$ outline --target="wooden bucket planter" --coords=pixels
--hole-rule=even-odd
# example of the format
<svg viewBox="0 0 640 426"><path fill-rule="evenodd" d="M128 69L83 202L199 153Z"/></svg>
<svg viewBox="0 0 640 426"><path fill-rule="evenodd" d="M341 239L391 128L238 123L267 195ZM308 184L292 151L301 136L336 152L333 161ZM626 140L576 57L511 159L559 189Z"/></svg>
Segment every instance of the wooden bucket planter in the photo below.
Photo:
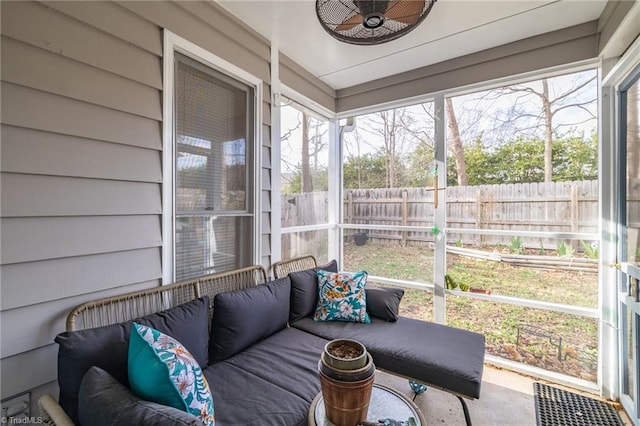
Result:
<svg viewBox="0 0 640 426"><path fill-rule="evenodd" d="M375 366L371 357L364 346L355 340L339 339L330 342L326 345L319 362L319 374L327 419L336 426L354 426L366 420L375 376ZM340 348L347 348L346 356L336 355L333 349L337 348L340 355Z"/></svg>

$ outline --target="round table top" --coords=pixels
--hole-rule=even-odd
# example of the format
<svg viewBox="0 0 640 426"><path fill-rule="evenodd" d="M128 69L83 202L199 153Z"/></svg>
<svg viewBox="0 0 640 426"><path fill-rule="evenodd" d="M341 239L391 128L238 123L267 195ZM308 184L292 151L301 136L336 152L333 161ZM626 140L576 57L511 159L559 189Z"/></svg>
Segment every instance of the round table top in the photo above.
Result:
<svg viewBox="0 0 640 426"><path fill-rule="evenodd" d="M380 384L374 383L367 418L367 422L377 422L384 419L392 419L405 422L411 417L415 418L416 426L426 426L426 420L416 405L406 396L391 388ZM308 426L334 426L326 417L324 403L321 391L313 400L309 411Z"/></svg>

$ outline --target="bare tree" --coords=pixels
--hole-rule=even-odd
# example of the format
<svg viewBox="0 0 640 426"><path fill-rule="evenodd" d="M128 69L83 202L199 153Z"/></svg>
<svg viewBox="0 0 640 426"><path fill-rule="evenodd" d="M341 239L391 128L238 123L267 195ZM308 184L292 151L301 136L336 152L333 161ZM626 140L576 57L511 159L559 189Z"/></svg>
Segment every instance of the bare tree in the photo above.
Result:
<svg viewBox="0 0 640 426"><path fill-rule="evenodd" d="M303 193L312 192L313 188L310 167L310 154L309 125L310 117L304 112L302 114L302 136L301 159L301 192Z"/></svg>
<svg viewBox="0 0 640 426"><path fill-rule="evenodd" d="M406 183L405 162L409 150L413 149L416 141L421 140L415 118L407 108L398 108L367 115L359 119L359 129L364 133L372 136L368 142L366 136L360 135L364 144L372 148L384 157L385 167L385 186L389 188L399 187Z"/></svg>
<svg viewBox="0 0 640 426"><path fill-rule="evenodd" d="M594 105L597 99L596 91L589 91L583 90L596 81L596 73L577 73L570 85L560 84L556 80L548 78L542 78L540 90L533 84L521 84L495 90L491 96L509 94L520 95L515 97L515 103L506 116L498 121L517 132L542 133L545 141L544 163L545 171L545 182L551 182L553 178L552 173L552 145L554 136L560 127L574 126L595 117L590 107ZM575 122L558 122L554 120L559 113L569 109L585 111L587 119ZM531 109L530 98L537 99L540 103L539 108Z"/></svg>
<svg viewBox="0 0 640 426"><path fill-rule="evenodd" d="M446 99L446 109L448 129L452 144L452 148L456 162L457 182L459 186L466 186L468 183L465 158L464 155L464 147L460 135L458 122L456 118L452 100L449 96Z"/></svg>
<svg viewBox="0 0 640 426"><path fill-rule="evenodd" d="M297 121L295 125L288 129L283 133L281 133L280 141L281 149L285 144L285 143L289 143L290 139L298 129L300 129L302 123L299 113L297 116ZM294 169L296 165L292 162L291 162L289 157L285 155L282 149L281 150L281 160L290 170ZM292 152L294 148L289 145Z"/></svg>
<svg viewBox="0 0 640 426"><path fill-rule="evenodd" d="M321 166L320 153L327 148L327 142L325 136L328 130L326 124L305 112L295 109L296 124L282 133L280 140L283 147L286 143L292 155L285 155L283 149L282 161L290 172L300 172L300 192L311 192L314 190L313 185L314 172L318 171Z"/></svg>
<svg viewBox="0 0 640 426"><path fill-rule="evenodd" d="M302 114L302 136L301 159L301 191L304 193L313 192L313 175L312 171L316 172L320 168L318 155L327 147L324 136L327 132L327 127L321 122L303 111Z"/></svg>

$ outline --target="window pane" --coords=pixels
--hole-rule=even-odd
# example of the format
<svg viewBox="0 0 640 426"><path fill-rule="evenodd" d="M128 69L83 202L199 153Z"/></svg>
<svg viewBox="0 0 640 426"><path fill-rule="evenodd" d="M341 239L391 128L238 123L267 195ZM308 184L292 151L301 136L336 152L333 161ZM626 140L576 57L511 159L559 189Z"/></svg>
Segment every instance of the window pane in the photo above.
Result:
<svg viewBox="0 0 640 426"><path fill-rule="evenodd" d="M627 163L626 167L627 173L627 204L626 208L627 222L627 233L626 238L627 242L626 253L628 262L640 264L640 81L638 81L631 86L627 92L627 124L626 145Z"/></svg>
<svg viewBox="0 0 640 426"><path fill-rule="evenodd" d="M251 265L252 261L252 248L251 217L209 216L190 216L176 218L176 277L178 281L208 274L230 270Z"/></svg>
<svg viewBox="0 0 640 426"><path fill-rule="evenodd" d="M637 349L635 348L633 343L634 335L640 327L640 316L636 315L630 308L622 303L621 307L623 316L625 320L624 329L625 337L623 340L623 375L622 379L623 383L622 387L623 393L630 396L632 400L635 400L635 393L636 383L635 383L637 359Z"/></svg>
<svg viewBox="0 0 640 426"><path fill-rule="evenodd" d="M327 120L319 118L303 110L290 105L286 105L281 108L281 206L282 212L280 225L284 228L288 227L320 224L328 222L327 204L328 200L328 169L329 141L329 125Z"/></svg>
<svg viewBox="0 0 640 426"><path fill-rule="evenodd" d="M514 237L510 244L496 244L479 246L473 243L480 237L467 235L464 241L459 239L453 241L447 248L447 273L452 282L463 288L469 287L469 291L485 291L495 295L502 295L584 307L598 308L598 244L591 242L544 239Z"/></svg>
<svg viewBox="0 0 640 426"><path fill-rule="evenodd" d="M253 237L254 219L251 214L254 207L250 202L252 187L247 184L252 177L252 169L253 89L227 76L182 55L176 53L175 80L175 231L174 240L176 281L251 265L253 261L254 242Z"/></svg>
<svg viewBox="0 0 640 426"><path fill-rule="evenodd" d="M350 271L366 271L371 275L409 281L428 283L433 282L433 249L426 247L409 246L403 247L392 245L371 244L365 241L361 246L350 242L344 244L344 269Z"/></svg>
<svg viewBox="0 0 640 426"><path fill-rule="evenodd" d="M446 99L447 137L447 154L448 216L449 226L485 229L572 232L598 232L598 192L597 73L595 69L518 84ZM484 242L509 244L509 238L488 237Z"/></svg>
<svg viewBox="0 0 640 426"><path fill-rule="evenodd" d="M282 233L281 245L282 259L289 259L310 254L315 257L319 264L327 263L328 259L328 230L316 230L311 231L292 233Z"/></svg>
<svg viewBox="0 0 640 426"><path fill-rule="evenodd" d="M485 336L487 353L511 360L524 363L590 381L595 382L597 377L597 366L598 354L597 347L598 319L586 318L573 315L474 299L450 294L447 298L447 324L453 326L481 333Z"/></svg>
<svg viewBox="0 0 640 426"><path fill-rule="evenodd" d="M433 102L420 104L355 117L355 126L344 128L343 159L344 189L403 188L433 187L434 174L434 123Z"/></svg>
<svg viewBox="0 0 640 426"><path fill-rule="evenodd" d="M376 276L401 280L428 283L433 282L433 250L427 247L411 246L384 245L377 243L370 243L366 240L350 238L344 243L344 271L367 271L370 276ZM399 310L401 315L416 319L427 321L433 321L433 294L428 290L404 288L405 293L401 301ZM375 279L370 277L367 281L376 284ZM384 283L377 283L386 287L391 285Z"/></svg>
<svg viewBox="0 0 640 426"><path fill-rule="evenodd" d="M366 238L368 245L403 246L428 247L433 241L432 227L435 219L434 198L435 167L434 106L432 102L372 113L355 117L354 125L345 127L343 133L343 223L369 225L430 227L426 230L360 229L345 230L345 244L355 244L357 238ZM383 261L391 263L395 261L393 256ZM432 282L432 276L418 280ZM401 278L397 275L381 275L390 278Z"/></svg>
<svg viewBox="0 0 640 426"><path fill-rule="evenodd" d="M200 69L204 68L183 57L178 57L183 59L177 62L176 87L176 206L177 212L192 211L247 211L247 174L248 100L248 89L230 84L225 76L217 76L212 70Z"/></svg>

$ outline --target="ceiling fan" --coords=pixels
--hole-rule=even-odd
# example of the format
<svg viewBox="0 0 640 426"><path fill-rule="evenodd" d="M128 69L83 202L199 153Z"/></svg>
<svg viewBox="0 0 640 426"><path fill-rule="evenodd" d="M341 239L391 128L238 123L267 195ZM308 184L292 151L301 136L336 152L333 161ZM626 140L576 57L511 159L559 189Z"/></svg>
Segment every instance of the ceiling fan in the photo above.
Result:
<svg viewBox="0 0 640 426"><path fill-rule="evenodd" d="M316 0L316 13L323 28L331 35L337 39L344 42L361 45L369 45L387 42L395 39L411 31L424 20L437 0Z"/></svg>

